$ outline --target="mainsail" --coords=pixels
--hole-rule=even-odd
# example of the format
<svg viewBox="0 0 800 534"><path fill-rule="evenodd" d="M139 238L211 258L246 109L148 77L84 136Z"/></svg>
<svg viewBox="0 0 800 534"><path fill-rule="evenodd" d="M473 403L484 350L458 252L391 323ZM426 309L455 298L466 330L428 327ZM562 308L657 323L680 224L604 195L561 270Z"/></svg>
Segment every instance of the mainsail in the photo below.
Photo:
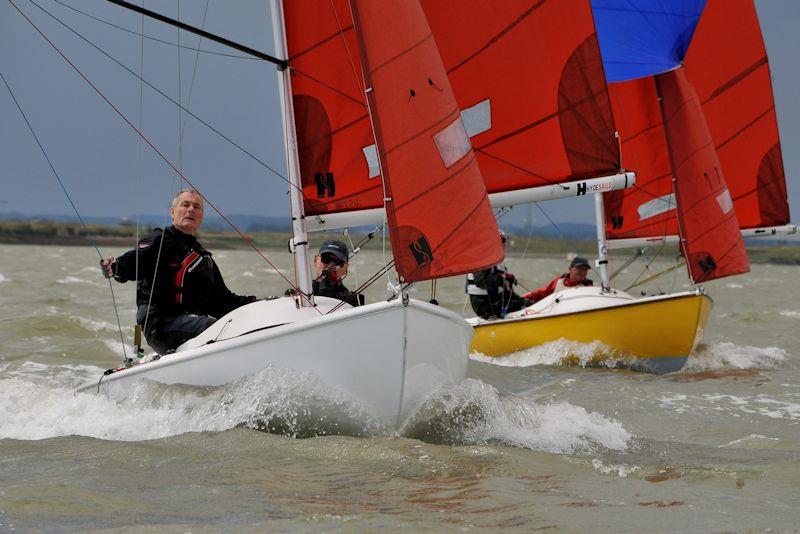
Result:
<svg viewBox="0 0 800 534"><path fill-rule="evenodd" d="M479 169L435 41L419 2L378 3L371 0L351 0L353 14L382 177L395 267L401 280L407 282L465 273L499 263L504 257L493 215Z"/></svg>
<svg viewBox="0 0 800 534"><path fill-rule="evenodd" d="M676 172L670 161L670 147L657 89L657 79L669 76L666 72L680 71L681 85L696 92L702 110L694 124L705 121L741 230L753 232L788 224L789 217L785 180L767 57L752 0L731 0L705 5L704 1L669 2L670 10L636 10L615 0L595 0L593 4L609 80L612 104L622 139L624 167L634 169L638 175L636 188L604 195L608 237L620 244L671 238L679 234L680 203L672 184L685 178ZM664 44L662 49L649 55L650 64L643 68L643 56L631 56L632 43L638 43L640 37ZM730 240L723 240L718 253L730 247ZM617 38L625 35L626 46Z"/></svg>
<svg viewBox="0 0 800 534"><path fill-rule="evenodd" d="M513 193L536 190L527 200L577 195L629 186L632 176L619 175L619 149L590 6L584 0L563 0L556 2L511 0L499 3L474 0L454 2L422 1L422 6L440 54L487 188L494 204L515 204L525 197ZM285 4L288 43L306 214L323 216L345 212L349 224L359 224L358 213L383 211L383 193L379 165L362 90L361 56L347 0L336 0L322 5L312 0L294 0ZM592 182L597 176L617 178ZM311 216L310 226L317 224Z"/></svg>

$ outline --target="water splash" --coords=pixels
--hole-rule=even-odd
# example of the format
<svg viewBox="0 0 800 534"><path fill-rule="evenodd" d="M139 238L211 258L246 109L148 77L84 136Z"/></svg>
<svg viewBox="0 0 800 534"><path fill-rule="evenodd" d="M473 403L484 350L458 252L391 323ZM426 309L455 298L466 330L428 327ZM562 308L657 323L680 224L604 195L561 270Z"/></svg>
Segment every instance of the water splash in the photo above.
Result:
<svg viewBox="0 0 800 534"><path fill-rule="evenodd" d="M741 346L728 342L721 342L708 345L701 345L688 359L684 371L695 371L712 370L728 368L743 369L773 369L786 360L787 352L779 347L769 347L763 348L748 346Z"/></svg>
<svg viewBox="0 0 800 534"><path fill-rule="evenodd" d="M567 340L561 337L561 339L498 357L491 357L475 352L469 356L473 360L500 366L515 367L526 367L538 365L575 365L585 367L590 365L614 368L624 359L623 355L599 341L588 343L583 343Z"/></svg>
<svg viewBox="0 0 800 534"><path fill-rule="evenodd" d="M499 393L497 389L478 380L468 379L458 385L447 389L427 402L403 430L403 435L429 442L451 444L485 444L498 443L545 452L560 453L590 452L599 448L625 450L631 437L621 424L602 415L568 403L540 404L521 397Z"/></svg>
<svg viewBox="0 0 800 534"><path fill-rule="evenodd" d="M0 376L0 438L34 440L71 435L79 435L111 440L134 441L162 438L190 432L221 431L241 426L298 437L333 434L350 435L382 435L388 432L366 409L309 374L270 368L219 388L204 388L139 381L123 394L109 397L92 393L74 393L74 387L101 376L102 370L88 366L50 366L26 362Z"/></svg>

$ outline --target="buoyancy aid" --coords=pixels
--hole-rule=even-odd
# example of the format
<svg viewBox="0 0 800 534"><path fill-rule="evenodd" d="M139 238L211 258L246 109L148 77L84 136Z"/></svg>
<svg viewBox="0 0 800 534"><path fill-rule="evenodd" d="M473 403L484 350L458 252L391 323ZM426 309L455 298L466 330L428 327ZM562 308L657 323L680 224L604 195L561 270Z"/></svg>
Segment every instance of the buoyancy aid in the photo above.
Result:
<svg viewBox="0 0 800 534"><path fill-rule="evenodd" d="M470 295L481 296L488 296L489 293L486 287L485 283L476 282L476 273L468 273L466 276L465 292ZM508 269L503 262L481 272L491 271L491 274L498 277L499 279L503 279L508 272ZM499 287L502 292L503 289L503 284L500 282Z"/></svg>

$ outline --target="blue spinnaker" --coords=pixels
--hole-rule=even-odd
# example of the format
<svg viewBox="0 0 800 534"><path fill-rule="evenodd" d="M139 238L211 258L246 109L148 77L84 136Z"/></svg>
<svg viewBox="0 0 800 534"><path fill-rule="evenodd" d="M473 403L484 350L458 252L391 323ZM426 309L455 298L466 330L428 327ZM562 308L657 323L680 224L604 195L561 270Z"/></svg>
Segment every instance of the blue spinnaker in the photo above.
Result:
<svg viewBox="0 0 800 534"><path fill-rule="evenodd" d="M615 82L650 76L672 70L679 67L685 56L704 7L707 0L591 0L607 81Z"/></svg>

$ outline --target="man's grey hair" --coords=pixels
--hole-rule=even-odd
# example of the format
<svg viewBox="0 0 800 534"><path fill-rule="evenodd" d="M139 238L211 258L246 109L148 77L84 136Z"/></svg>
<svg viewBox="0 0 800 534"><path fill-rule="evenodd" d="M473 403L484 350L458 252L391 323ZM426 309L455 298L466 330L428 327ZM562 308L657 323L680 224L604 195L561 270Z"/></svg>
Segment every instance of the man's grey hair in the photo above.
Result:
<svg viewBox="0 0 800 534"><path fill-rule="evenodd" d="M183 194L187 193L191 193L200 197L201 199L201 203L204 207L204 200L202 196L198 191L193 188L186 188L179 191L172 200L170 204L170 208L174 208L177 206L179 197Z"/></svg>

